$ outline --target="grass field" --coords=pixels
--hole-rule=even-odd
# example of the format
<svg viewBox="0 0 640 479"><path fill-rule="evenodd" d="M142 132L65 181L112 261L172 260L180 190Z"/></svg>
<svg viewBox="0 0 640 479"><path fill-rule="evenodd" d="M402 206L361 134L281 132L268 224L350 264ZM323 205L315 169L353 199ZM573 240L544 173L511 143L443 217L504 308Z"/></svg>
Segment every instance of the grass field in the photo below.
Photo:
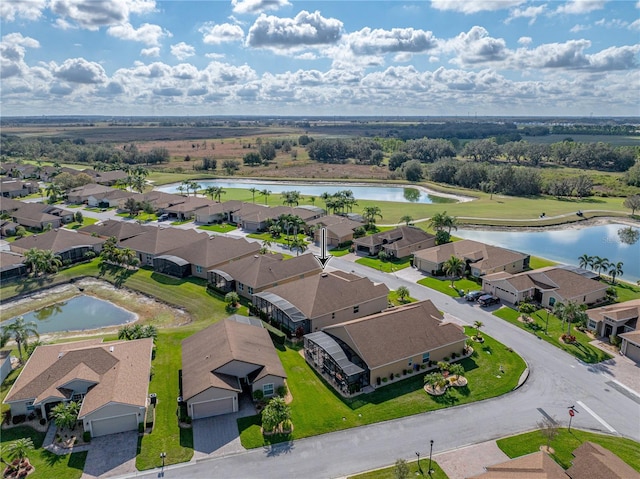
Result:
<svg viewBox="0 0 640 479"><path fill-rule="evenodd" d="M374 269L384 272L389 273L410 267L412 258L410 256L400 258L394 258L386 260L381 260L375 257L363 257L356 260L355 262Z"/></svg>
<svg viewBox="0 0 640 479"><path fill-rule="evenodd" d="M504 306L492 314L524 330L529 332L551 344L565 351L583 361L587 363L595 363L612 358L609 354L589 344L592 339L591 337L572 326L570 333L576 337L576 342L572 344L566 344L560 338L567 330L567 324L562 324L561 320L552 314L548 314L548 329L547 326L547 315L544 309L539 310L531 315L532 321L527 323L518 320L520 313L514 309Z"/></svg>
<svg viewBox="0 0 640 479"><path fill-rule="evenodd" d="M464 404L500 395L513 390L526 366L521 357L490 337L485 335L485 344L474 344L474 355L459 362L465 369L469 385L463 388L452 388L446 395L438 397L429 396L423 389L424 371L418 371L373 392L348 399L340 397L306 362L299 352L288 348L278 353L287 373L289 387L293 398L291 405L294 430L291 436L268 438L269 443L301 438L416 414L455 405ZM266 442L260 431L260 416L252 416L238 420L242 444L248 448L262 447ZM499 373L499 364L504 368L504 374ZM467 328L466 332L469 336L474 330Z"/></svg>
<svg viewBox="0 0 640 479"><path fill-rule="evenodd" d="M573 428L570 433L567 428L559 428L558 435L550 443L550 447L555 450L550 456L565 469L569 467L573 458L572 451L586 441L594 442L611 451L640 473L640 443L621 437L602 435ZM510 458L518 457L538 451L547 441L538 430L497 440L498 447Z"/></svg>
<svg viewBox="0 0 640 479"><path fill-rule="evenodd" d="M460 297L458 291L462 290L466 292L469 291L480 290L482 286L474 281L464 278L454 281L454 288L451 287L451 281L445 278L441 279L433 277L426 277L417 281L419 282L417 283L453 297Z"/></svg>
<svg viewBox="0 0 640 479"><path fill-rule="evenodd" d="M226 223L216 224L198 226L197 229L208 231L212 231L223 234L237 229L237 226Z"/></svg>

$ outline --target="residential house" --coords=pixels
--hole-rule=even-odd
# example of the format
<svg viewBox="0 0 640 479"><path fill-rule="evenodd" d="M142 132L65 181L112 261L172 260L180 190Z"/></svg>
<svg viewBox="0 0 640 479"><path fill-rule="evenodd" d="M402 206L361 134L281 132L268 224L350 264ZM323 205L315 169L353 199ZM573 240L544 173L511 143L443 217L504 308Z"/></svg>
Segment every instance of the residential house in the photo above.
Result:
<svg viewBox="0 0 640 479"><path fill-rule="evenodd" d="M617 336L621 339L620 352L636 362L640 362L640 325L638 320L640 316L640 300L631 300L622 303L618 303L588 310L587 314L589 318L587 327L597 335L606 337Z"/></svg>
<svg viewBox="0 0 640 479"><path fill-rule="evenodd" d="M8 281L26 276L29 271L27 266L24 262L24 256L21 254L9 251L0 250L0 281Z"/></svg>
<svg viewBox="0 0 640 479"><path fill-rule="evenodd" d="M611 451L593 442L586 441L572 452L574 458L570 467L565 470L557 463L553 459L548 453L541 451L518 457L505 462L485 467L486 472L472 476L468 479L640 479L640 474Z"/></svg>
<svg viewBox="0 0 640 479"><path fill-rule="evenodd" d="M208 236L206 233L199 233L191 229L186 230L182 229L167 227L166 228L151 226L147 226L144 233L120 240L118 246L122 248L129 248L135 251L138 258L142 266L154 266L154 258L177 248L191 245Z"/></svg>
<svg viewBox="0 0 640 479"><path fill-rule="evenodd" d="M42 233L24 237L15 241L10 244L10 250L16 253L23 254L31 248L36 248L42 250L50 250L59 255L63 263L72 263L84 260L88 252L99 254L106 239L82 234L75 231L61 228L52 230Z"/></svg>
<svg viewBox="0 0 640 479"><path fill-rule="evenodd" d="M310 276L319 274L323 271L313 254L305 254L285 260L281 254L254 254L228 263L215 269L210 270L208 276L209 283L224 293L235 291L242 296L251 299L254 293L261 292L268 288L273 287Z"/></svg>
<svg viewBox="0 0 640 479"><path fill-rule="evenodd" d="M410 226L402 226L392 230L386 231L355 239L354 242L356 252L373 256L377 255L380 251L384 251L389 257L400 258L408 256L419 250L435 246L435 236L428 233L416 227Z"/></svg>
<svg viewBox="0 0 640 479"><path fill-rule="evenodd" d="M244 203L238 200L232 200L221 203L214 203L195 209L194 214L196 223L210 224L224 222L233 222L233 213L241 209Z"/></svg>
<svg viewBox="0 0 640 479"><path fill-rule="evenodd" d="M16 234L16 230L19 225L15 222L11 221L0 220L0 237L14 236Z"/></svg>
<svg viewBox="0 0 640 479"><path fill-rule="evenodd" d="M0 384L3 383L6 378L12 370L11 355L9 350L0 350Z"/></svg>
<svg viewBox="0 0 640 479"><path fill-rule="evenodd" d="M284 385L286 374L267 330L263 328L259 320L240 322L239 318L233 317L216 323L196 333L182 341L182 399L186 402L188 414L192 419L197 419L235 412L239 409L239 396L243 390L243 386L250 388L251 393L261 390L266 398L274 396L279 388Z"/></svg>
<svg viewBox="0 0 640 479"><path fill-rule="evenodd" d="M574 268L569 269L558 266L553 266L516 274L501 272L486 275L482 277L482 289L488 293L492 294L509 303L516 304L525 299L530 299L540 304L544 307L552 307L557 302L567 303L574 302L581 304L591 305L604 300L608 286L606 284L582 275Z"/></svg>
<svg viewBox="0 0 640 479"><path fill-rule="evenodd" d="M89 206L97 206L99 199L108 193L115 190L114 188L93 183L70 189L67 195L67 202L75 204L89 204L89 199L91 198L93 204Z"/></svg>
<svg viewBox="0 0 640 479"><path fill-rule="evenodd" d="M186 242L178 247L167 250L153 259L154 271L178 277L182 277L190 275L205 279L208 277L208 271L221 267L229 262L257 254L261 246L256 242L248 241L244 238L235 238L230 236L214 235L210 236L205 233L201 233L190 242Z"/></svg>
<svg viewBox="0 0 640 479"><path fill-rule="evenodd" d="M109 220L104 221L85 226L77 230L80 233L97 236L107 239L114 236L119 242L147 232L151 226L144 226L136 222Z"/></svg>
<svg viewBox="0 0 640 479"><path fill-rule="evenodd" d="M321 230L323 227L326 231L326 236L327 246L332 247L336 247L345 244L354 240L354 233L356 229L363 226L362 222L352 220L344 216L336 215L329 215L307 221L307 226L314 229L313 237L315 242L319 244L321 240Z"/></svg>
<svg viewBox="0 0 640 479"><path fill-rule="evenodd" d="M193 218L197 209L216 204L218 204L206 198L194 196L185 197L185 201L159 209L160 213L166 214L181 221L188 219Z"/></svg>
<svg viewBox="0 0 640 479"><path fill-rule="evenodd" d="M92 173L88 173L95 178L95 183L108 186L112 186L116 184L120 181L126 179L128 175L125 171L121 170L100 171L96 171L92 170ZM83 172L87 173L87 169Z"/></svg>
<svg viewBox="0 0 640 479"><path fill-rule="evenodd" d="M39 185L36 181L25 182L15 179L6 179L4 178L0 180L0 195L7 198L13 198L26 196L35 193L39 192Z"/></svg>
<svg viewBox="0 0 640 479"><path fill-rule="evenodd" d="M253 307L261 314L275 322L291 334L301 332L305 334L335 324L377 313L387 308L389 290L385 284L377 284L366 278L340 271L333 271L311 276L267 289L252 296Z"/></svg>
<svg viewBox="0 0 640 479"><path fill-rule="evenodd" d="M0 196L0 213L7 214L11 215L11 213L17 210L26 203L16 200Z"/></svg>
<svg viewBox="0 0 640 479"><path fill-rule="evenodd" d="M330 325L304 336L304 348L306 361L327 377L337 389L346 394L358 391L367 386L379 387L387 383L381 379L405 373L409 370L419 371L422 364L463 355L467 338L462 327L456 324L444 322L442 314L431 301L427 300L391 309L372 315L337 324Z"/></svg>
<svg viewBox="0 0 640 479"><path fill-rule="evenodd" d="M320 208L308 206L300 207L280 206L270 207L262 205L250 203L244 203L240 209L233 212L232 217L232 222L241 226L243 230L252 231L258 231L265 230L268 226L269 222L274 220L283 215L290 215L299 217L305 222L321 217L325 212Z"/></svg>
<svg viewBox="0 0 640 479"><path fill-rule="evenodd" d="M62 225L72 222L74 218L74 212L60 208L54 205L50 205L39 203L23 203L19 208L11 213L13 221L25 227L40 229L44 229L49 225L53 228L58 228Z"/></svg>
<svg viewBox="0 0 640 479"><path fill-rule="evenodd" d="M136 202L143 203L149 203L155 211L159 211L174 205L182 203L186 201L186 197L180 195L162 192L160 191L151 191L144 193L135 193L131 196L125 199L121 199L118 206L119 209L124 210L126 201L130 198L133 198Z"/></svg>
<svg viewBox="0 0 640 479"><path fill-rule="evenodd" d="M101 339L38 346L28 360L3 402L9 405L13 416L33 413L43 417L48 417L52 407L62 402L82 402L78 419L83 422L84 429L94 437L138 429L138 424L144 422L147 405L153 343L151 338L130 341L118 341L103 343Z"/></svg>
<svg viewBox="0 0 640 479"><path fill-rule="evenodd" d="M418 269L429 274L433 275L442 273L443 264L453 256L465 262L468 272L471 276L478 277L501 271L514 274L521 272L529 268L530 255L470 240L461 240L440 245L418 251L414 253L413 265Z"/></svg>

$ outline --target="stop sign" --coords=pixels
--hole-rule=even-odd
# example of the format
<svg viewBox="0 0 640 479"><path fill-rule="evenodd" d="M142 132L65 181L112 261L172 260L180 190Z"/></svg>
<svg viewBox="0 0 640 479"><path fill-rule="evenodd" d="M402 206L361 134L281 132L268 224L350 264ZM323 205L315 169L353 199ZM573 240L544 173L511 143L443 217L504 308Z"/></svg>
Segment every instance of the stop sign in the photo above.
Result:
<svg viewBox="0 0 640 479"><path fill-rule="evenodd" d="M574 411L570 409L569 411L569 415L572 417L573 417L575 413L574 412Z"/></svg>

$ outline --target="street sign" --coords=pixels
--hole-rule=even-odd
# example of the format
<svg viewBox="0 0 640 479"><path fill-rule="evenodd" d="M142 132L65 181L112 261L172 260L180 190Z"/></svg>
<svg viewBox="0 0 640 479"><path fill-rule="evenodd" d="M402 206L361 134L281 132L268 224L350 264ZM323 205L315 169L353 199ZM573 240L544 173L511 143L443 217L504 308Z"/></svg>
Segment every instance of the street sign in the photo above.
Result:
<svg viewBox="0 0 640 479"><path fill-rule="evenodd" d="M572 409L569 409L569 413L570 417L573 417L575 413Z"/></svg>

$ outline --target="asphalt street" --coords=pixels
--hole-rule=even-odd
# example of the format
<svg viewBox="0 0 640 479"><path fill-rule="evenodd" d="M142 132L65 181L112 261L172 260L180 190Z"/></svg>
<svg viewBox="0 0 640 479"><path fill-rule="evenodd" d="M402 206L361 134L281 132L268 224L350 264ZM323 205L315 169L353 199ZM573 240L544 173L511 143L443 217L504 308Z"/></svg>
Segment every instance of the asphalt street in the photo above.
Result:
<svg viewBox="0 0 640 479"><path fill-rule="evenodd" d="M366 276L374 281L386 283L391 290L405 284L415 299L430 299L441 309L470 325L478 319L485 324L483 331L511 347L528 362L530 376L520 389L497 398L333 433L297 440L287 444L251 450L238 454L166 467L161 473L157 470L141 472L129 477L156 478L222 478L277 477L337 478L394 463L397 458L414 459L416 450L424 457L428 456L429 440L434 439L434 454L533 429L544 416L550 416L566 427L568 420L568 407L574 405L579 412L573 419L572 427L622 435L640 441L640 397L613 383L611 373L606 366L586 364L530 334L495 317L472 303L450 297L390 274L382 273L350 261L333 257L327 269L336 268Z"/></svg>

